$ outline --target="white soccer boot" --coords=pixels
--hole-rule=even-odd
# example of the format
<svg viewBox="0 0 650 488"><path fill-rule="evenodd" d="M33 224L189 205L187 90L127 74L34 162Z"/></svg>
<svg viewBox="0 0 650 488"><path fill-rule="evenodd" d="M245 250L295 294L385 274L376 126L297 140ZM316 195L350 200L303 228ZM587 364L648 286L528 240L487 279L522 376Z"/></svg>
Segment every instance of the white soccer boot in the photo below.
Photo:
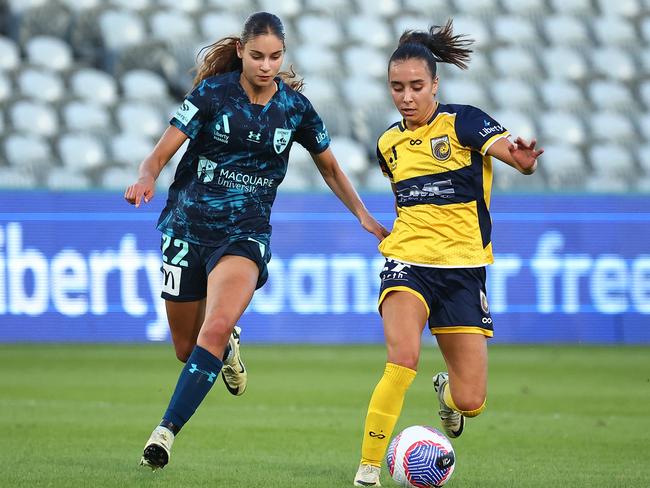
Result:
<svg viewBox="0 0 650 488"><path fill-rule="evenodd" d="M360 464L360 465L354 479L354 486L369 487L380 487L380 468L378 467L367 464Z"/></svg>
<svg viewBox="0 0 650 488"><path fill-rule="evenodd" d="M227 358L224 358L224 363L222 369L222 376L225 386L232 395L239 396L245 392L247 385L247 372L241 359L240 350L240 337L241 329L239 326L235 326L229 340L229 344L231 349Z"/></svg>
<svg viewBox="0 0 650 488"><path fill-rule="evenodd" d="M446 405L443 394L445 386L448 382L448 373L444 372L439 372L433 378L433 382L434 390L436 391L440 406L439 415L441 420L441 424L447 436L451 438L457 438L462 434L464 427L465 420L463 415L460 413L455 411Z"/></svg>
<svg viewBox="0 0 650 488"><path fill-rule="evenodd" d="M140 463L141 466L145 466L150 468L154 471L167 465L170 459L171 451L175 436L170 430L163 426L159 426L155 428L145 446L143 454Z"/></svg>

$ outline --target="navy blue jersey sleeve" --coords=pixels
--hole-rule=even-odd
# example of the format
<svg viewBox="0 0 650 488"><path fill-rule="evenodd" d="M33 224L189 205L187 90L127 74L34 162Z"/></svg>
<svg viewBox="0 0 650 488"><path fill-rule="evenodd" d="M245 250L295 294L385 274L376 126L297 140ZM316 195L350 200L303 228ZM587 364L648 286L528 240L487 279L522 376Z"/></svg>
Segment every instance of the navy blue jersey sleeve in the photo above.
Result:
<svg viewBox="0 0 650 488"><path fill-rule="evenodd" d="M485 155L492 144L500 138L510 136L509 132L500 124L491 117L481 110L472 106L466 106L457 112L455 123L455 130L459 141L462 145L476 150Z"/></svg>
<svg viewBox="0 0 650 488"><path fill-rule="evenodd" d="M389 168L387 163L380 149L379 145L379 141L378 140L376 151L377 159L380 167L384 175L392 180L393 179L393 175Z"/></svg>
<svg viewBox="0 0 650 488"><path fill-rule="evenodd" d="M174 126L191 138L195 139L211 112L211 108L213 91L204 79L187 97L186 97L177 110L170 121L170 124Z"/></svg>
<svg viewBox="0 0 650 488"><path fill-rule="evenodd" d="M306 104L300 125L297 128L295 134L295 140L311 153L318 154L326 150L330 144L330 137L324 123L309 101L305 99Z"/></svg>

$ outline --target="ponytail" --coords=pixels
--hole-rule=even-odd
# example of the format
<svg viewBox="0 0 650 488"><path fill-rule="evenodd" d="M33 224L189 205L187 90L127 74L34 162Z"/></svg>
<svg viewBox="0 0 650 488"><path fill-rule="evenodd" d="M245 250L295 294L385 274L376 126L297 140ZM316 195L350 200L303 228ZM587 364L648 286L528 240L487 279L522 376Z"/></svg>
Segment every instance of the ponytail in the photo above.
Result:
<svg viewBox="0 0 650 488"><path fill-rule="evenodd" d="M391 56L389 64L395 61L414 58L426 60L433 77L436 75L436 63L441 62L453 64L462 69L466 69L472 51L469 47L474 41L463 35L453 35L453 22L450 18L444 26L431 26L428 31L418 31L408 30L403 33L399 40L398 47Z"/></svg>

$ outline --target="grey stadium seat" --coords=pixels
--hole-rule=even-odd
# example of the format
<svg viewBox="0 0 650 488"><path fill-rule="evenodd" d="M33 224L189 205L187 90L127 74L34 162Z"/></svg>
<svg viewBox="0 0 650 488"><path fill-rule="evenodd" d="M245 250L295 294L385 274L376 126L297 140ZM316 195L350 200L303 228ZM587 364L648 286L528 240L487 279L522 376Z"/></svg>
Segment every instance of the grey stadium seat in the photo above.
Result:
<svg viewBox="0 0 650 488"><path fill-rule="evenodd" d="M22 168L0 167L0 187L6 189L34 189L37 185L37 180L35 176L32 172L27 172Z"/></svg>
<svg viewBox="0 0 650 488"><path fill-rule="evenodd" d="M589 70L585 59L579 50L566 47L552 47L541 51L540 57L548 78L555 78L578 81L586 78L589 74Z"/></svg>
<svg viewBox="0 0 650 488"><path fill-rule="evenodd" d="M10 119L13 127L18 131L25 133L31 133L47 137L55 136L59 130L58 118L54 109L49 105L41 102L28 100L22 100L13 104L10 111Z"/></svg>
<svg viewBox="0 0 650 488"><path fill-rule="evenodd" d="M324 76L336 77L340 74L341 69L338 57L334 50L325 48L321 45L308 43L301 43L301 45L295 47L293 52L295 57L296 68L300 74L306 74L312 73Z"/></svg>
<svg viewBox="0 0 650 488"><path fill-rule="evenodd" d="M378 49L366 46L352 46L343 50L342 56L348 76L369 76L377 78L385 79L387 71L387 60L385 54Z"/></svg>
<svg viewBox="0 0 650 488"><path fill-rule="evenodd" d="M20 56L18 46L11 39L1 36L0 37L0 71L14 71L20 66Z"/></svg>
<svg viewBox="0 0 650 488"><path fill-rule="evenodd" d="M68 133L61 136L57 142L57 147L64 166L73 171L84 171L96 168L100 166L106 162L106 153L102 144L99 139L89 134Z"/></svg>
<svg viewBox="0 0 650 488"><path fill-rule="evenodd" d="M367 170L369 165L366 150L362 144L346 136L333 136L331 143L332 150L346 173L351 173L359 175Z"/></svg>
<svg viewBox="0 0 650 488"><path fill-rule="evenodd" d="M65 125L68 131L73 132L82 132L86 131L102 133L109 133L114 129L109 111L102 105L88 101L76 100L65 105L62 109L62 114Z"/></svg>
<svg viewBox="0 0 650 488"><path fill-rule="evenodd" d="M541 41L532 22L529 19L518 16L510 15L508 16L502 16L495 18L493 25L495 36L495 41L500 44L505 44L525 46L536 46Z"/></svg>
<svg viewBox="0 0 650 488"><path fill-rule="evenodd" d="M578 84L568 80L553 79L541 81L538 87L545 105L548 108L566 110L583 110L588 109L588 104Z"/></svg>
<svg viewBox="0 0 650 488"><path fill-rule="evenodd" d="M157 3L161 6L168 8L178 9L186 13L196 14L200 14L204 6L204 2L201 0L184 0L180 2L176 0L157 0Z"/></svg>
<svg viewBox="0 0 650 488"><path fill-rule="evenodd" d="M282 19L292 19L302 13L304 10L300 0L259 0L260 8L264 11L272 12L279 16ZM320 2L325 4L330 2Z"/></svg>
<svg viewBox="0 0 650 488"><path fill-rule="evenodd" d="M330 17L315 15L303 15L296 19L296 25L298 33L302 42L321 45L329 47L338 46L344 42L344 38L340 24Z"/></svg>
<svg viewBox="0 0 650 488"><path fill-rule="evenodd" d="M579 16L584 15L593 15L593 7L590 0L573 0L569 1L565 0L550 0L551 9L555 12Z"/></svg>
<svg viewBox="0 0 650 488"><path fill-rule="evenodd" d="M548 143L561 144L581 145L587 143L587 135L583 124L579 117L573 114L565 112L554 111L539 113L537 117L540 129L540 141L543 145Z"/></svg>
<svg viewBox="0 0 650 488"><path fill-rule="evenodd" d="M119 191L119 190L123 191L130 185L134 183L137 178L137 171L133 168L108 167L104 169L99 178L100 186L105 189Z"/></svg>
<svg viewBox="0 0 650 488"><path fill-rule="evenodd" d="M487 27L487 25L482 19L467 15L456 15L453 19L453 28L454 34L460 34L464 35L468 38L474 40L473 48L476 49L488 48L494 44L494 40L490 31Z"/></svg>
<svg viewBox="0 0 650 488"><path fill-rule="evenodd" d="M229 11L232 12L241 13L244 15L249 15L250 12L255 11L255 6L253 0L207 0L207 4L217 7L221 10Z"/></svg>
<svg viewBox="0 0 650 488"><path fill-rule="evenodd" d="M17 80L19 91L24 96L48 102L55 102L61 100L65 94L63 81L59 75L53 72L41 69L30 68L26 68L19 73Z"/></svg>
<svg viewBox="0 0 650 488"><path fill-rule="evenodd" d="M10 77L1 71L0 72L0 106L4 105L8 101L9 101L13 94L13 90L12 83Z"/></svg>
<svg viewBox="0 0 650 488"><path fill-rule="evenodd" d="M400 13L401 6L399 0L356 0L357 7L359 11L365 14L377 14L386 18L390 18Z"/></svg>
<svg viewBox="0 0 650 488"><path fill-rule="evenodd" d="M501 78L495 80L491 85L491 91L497 106L519 108L523 110L528 110L539 109L537 99L538 99L531 84L518 79L506 78Z"/></svg>
<svg viewBox="0 0 650 488"><path fill-rule="evenodd" d="M77 171L73 171L66 168L52 168L47 171L46 182L46 187L52 190L83 190L90 189L93 185L89 177L84 174Z"/></svg>
<svg viewBox="0 0 650 488"><path fill-rule="evenodd" d="M178 10L157 10L150 15L149 22L152 38L164 41L172 39L174 42L185 38L192 38L195 36L196 28L192 19L188 14Z"/></svg>
<svg viewBox="0 0 650 488"><path fill-rule="evenodd" d="M507 12L511 14L534 17L546 14L548 11L544 0L501 0L502 7Z"/></svg>
<svg viewBox="0 0 650 488"><path fill-rule="evenodd" d="M603 176L618 176L628 178L634 177L637 172L632 155L627 146L615 143L593 146L589 151L589 161L596 172Z"/></svg>
<svg viewBox="0 0 650 488"><path fill-rule="evenodd" d="M592 104L599 110L613 110L626 112L635 107L637 103L629 89L626 85L620 82L611 80L593 80L588 87L588 91Z"/></svg>
<svg viewBox="0 0 650 488"><path fill-rule="evenodd" d="M56 71L65 71L71 68L73 59L72 52L70 45L58 38L45 36L39 36L31 39L26 43L25 47L28 62L33 65Z"/></svg>
<svg viewBox="0 0 650 488"><path fill-rule="evenodd" d="M101 14L99 20L99 27L103 42L105 47L112 50L119 50L132 45L142 43L146 37L146 30L144 22L137 13L125 10L108 10Z"/></svg>
<svg viewBox="0 0 650 488"><path fill-rule="evenodd" d="M505 108L506 109L497 110L492 113L494 119L498 122L510 132L512 136L511 140L514 140L518 136L523 138L528 141L539 137L532 118L526 113L515 109Z"/></svg>
<svg viewBox="0 0 650 488"><path fill-rule="evenodd" d="M387 22L380 17L375 15L355 15L347 19L346 26L348 37L352 42L360 44L366 44L378 48L386 48L392 45L396 41Z"/></svg>
<svg viewBox="0 0 650 488"><path fill-rule="evenodd" d="M628 81L635 79L638 76L636 63L630 54L629 50L615 46L603 46L605 47L594 48L591 52L591 64L593 72L608 78L613 78L617 80Z"/></svg>
<svg viewBox="0 0 650 488"><path fill-rule="evenodd" d="M164 79L158 74L149 70L132 70L122 75L120 82L124 96L129 99L144 100L150 100L156 102L161 102L169 98L169 92L168 87Z"/></svg>
<svg viewBox="0 0 650 488"><path fill-rule="evenodd" d="M72 74L70 81L72 92L77 97L101 104L107 106L113 105L117 100L117 83L113 77L102 71L90 68L82 68Z"/></svg>
<svg viewBox="0 0 650 488"><path fill-rule="evenodd" d="M388 46L392 46L397 47L397 41L404 31L409 30L427 30L432 23L431 20L423 16L419 16L411 14L404 14L396 16L393 20L393 24L394 38Z"/></svg>
<svg viewBox="0 0 650 488"><path fill-rule="evenodd" d="M559 190L574 189L582 187L585 177L590 171L585 162L583 154L575 147L567 144L549 144L544 146L545 152L540 161L540 167L545 175L549 188L555 190Z"/></svg>
<svg viewBox="0 0 650 488"><path fill-rule="evenodd" d="M166 127L166 121L158 109L153 105L139 101L127 101L118 105L116 109L115 114L118 125L122 131L152 137L160 137Z"/></svg>
<svg viewBox="0 0 650 488"><path fill-rule="evenodd" d="M559 46L572 46L576 47L583 46L589 46L591 43L587 29L582 19L572 15L553 15L543 19L543 29L546 39L549 44Z"/></svg>
<svg viewBox="0 0 650 488"><path fill-rule="evenodd" d="M475 80L467 79L461 77L453 79L447 79L440 84L439 93L439 98L442 103L447 103L473 105L487 110L490 99L486 96L486 92L483 84Z"/></svg>
<svg viewBox="0 0 650 488"><path fill-rule="evenodd" d="M519 47L506 47L494 49L492 53L492 58L495 70L501 77L516 77L524 79L537 79L540 75L540 71L534 56L530 51Z"/></svg>
<svg viewBox="0 0 650 488"><path fill-rule="evenodd" d="M645 139L646 143L650 143L650 111L639 114L638 118L638 122L639 130L644 139ZM650 160L649 163L650 165Z"/></svg>
<svg viewBox="0 0 650 488"><path fill-rule="evenodd" d="M86 11L100 7L103 3L102 0L58 0L65 6L77 14L82 14Z"/></svg>
<svg viewBox="0 0 650 488"><path fill-rule="evenodd" d="M491 17L500 13L499 4L497 0L455 0L454 4L458 12L463 15L467 15L485 17Z"/></svg>
<svg viewBox="0 0 650 488"><path fill-rule="evenodd" d="M111 4L112 3L117 7L121 9L131 10L136 11L143 11L150 8L157 6L157 0L112 0Z"/></svg>
<svg viewBox="0 0 650 488"><path fill-rule="evenodd" d="M4 139L4 146L7 162L12 166L19 168L49 167L54 158L51 148L45 139L35 134L11 134Z"/></svg>
<svg viewBox="0 0 650 488"><path fill-rule="evenodd" d="M601 45L633 46L637 44L638 40L633 24L626 19L610 15L597 17L591 20L591 24L596 38Z"/></svg>
<svg viewBox="0 0 650 488"><path fill-rule="evenodd" d="M636 133L632 124L628 117L618 112L606 111L594 111L589 116L587 120L590 126L592 138L600 143L606 142L629 142L637 139Z"/></svg>
<svg viewBox="0 0 650 488"><path fill-rule="evenodd" d="M154 145L149 137L132 133L121 133L112 137L110 141L110 152L112 160L120 164L134 168L153 150Z"/></svg>
<svg viewBox="0 0 650 488"><path fill-rule="evenodd" d="M203 45L207 45L227 36L239 35L242 28L243 22L235 14L228 12L209 12L199 18L200 31L202 36L206 41Z"/></svg>
<svg viewBox="0 0 650 488"><path fill-rule="evenodd" d="M638 16L642 13L642 8L639 0L619 0L615 1L607 0L596 0L599 11L605 15L619 16L634 18Z"/></svg>

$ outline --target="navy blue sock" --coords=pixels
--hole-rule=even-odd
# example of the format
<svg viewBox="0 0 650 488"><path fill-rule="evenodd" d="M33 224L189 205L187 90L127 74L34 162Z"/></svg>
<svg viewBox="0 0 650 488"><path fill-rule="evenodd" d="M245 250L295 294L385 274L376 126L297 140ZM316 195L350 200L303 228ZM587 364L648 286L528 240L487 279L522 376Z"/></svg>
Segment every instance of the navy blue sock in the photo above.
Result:
<svg viewBox="0 0 650 488"><path fill-rule="evenodd" d="M172 423L177 433L194 413L215 382L223 365L222 361L200 346L196 345L181 372L176 387L164 416L161 425Z"/></svg>

